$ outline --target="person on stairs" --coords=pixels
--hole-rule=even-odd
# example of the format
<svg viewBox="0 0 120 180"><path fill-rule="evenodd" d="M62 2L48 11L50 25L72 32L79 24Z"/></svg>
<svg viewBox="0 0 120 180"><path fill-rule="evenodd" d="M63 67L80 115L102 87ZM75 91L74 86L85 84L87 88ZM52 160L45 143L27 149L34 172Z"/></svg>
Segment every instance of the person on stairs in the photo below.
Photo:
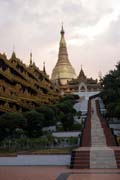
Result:
<svg viewBox="0 0 120 180"><path fill-rule="evenodd" d="M91 111L91 115L94 113L94 109L92 107Z"/></svg>

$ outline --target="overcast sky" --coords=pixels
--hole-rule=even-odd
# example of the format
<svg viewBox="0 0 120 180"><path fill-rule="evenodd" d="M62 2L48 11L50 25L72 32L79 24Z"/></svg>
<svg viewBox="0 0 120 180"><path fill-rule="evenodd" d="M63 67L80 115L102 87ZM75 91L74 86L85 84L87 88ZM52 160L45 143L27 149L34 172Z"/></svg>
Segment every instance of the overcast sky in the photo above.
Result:
<svg viewBox="0 0 120 180"><path fill-rule="evenodd" d="M101 71L103 75L107 73L110 69L113 69L120 58L120 0L0 0L0 51L1 53L5 52L9 58L12 52L14 45L15 47L15 51L17 55L24 63L29 64L29 54L32 50L34 60L37 66L39 66L42 70L43 61L47 62L46 63L46 69L49 75L50 74L57 61L60 36L61 22L64 21L65 36L67 44L70 62L76 70L76 74L78 74L82 64L84 70L88 77L98 78L98 72Z"/></svg>

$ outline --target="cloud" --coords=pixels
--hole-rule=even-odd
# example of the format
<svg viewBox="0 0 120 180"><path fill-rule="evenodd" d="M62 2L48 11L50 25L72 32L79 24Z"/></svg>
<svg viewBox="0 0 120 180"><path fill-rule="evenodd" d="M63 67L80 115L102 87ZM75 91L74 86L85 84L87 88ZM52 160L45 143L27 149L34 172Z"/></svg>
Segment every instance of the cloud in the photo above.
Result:
<svg viewBox="0 0 120 180"><path fill-rule="evenodd" d="M0 35L1 43L1 51L6 51L9 57L10 55L14 44L17 54L25 63L29 63L29 53L32 48L34 60L41 69L43 61L46 61L46 66L50 74L57 60L57 56L59 45L60 33L59 35L60 30L61 22L64 21L66 39L68 47L68 50L71 62L77 71L79 71L78 63L86 68L86 72L90 75L96 77L99 70L103 70L103 73L107 72L109 68L112 68L115 63L114 57L119 58L120 54L119 52L120 46L119 40L120 34L120 0L113 1L115 0L79 0L56 0L12 0L0 0L0 27L1 31ZM106 62L109 65L102 65Z"/></svg>

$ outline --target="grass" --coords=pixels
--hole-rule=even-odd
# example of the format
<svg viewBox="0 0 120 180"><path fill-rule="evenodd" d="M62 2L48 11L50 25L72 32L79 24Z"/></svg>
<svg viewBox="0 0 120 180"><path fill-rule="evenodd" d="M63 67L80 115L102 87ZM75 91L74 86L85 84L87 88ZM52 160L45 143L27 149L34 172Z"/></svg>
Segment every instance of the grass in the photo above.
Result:
<svg viewBox="0 0 120 180"><path fill-rule="evenodd" d="M28 155L27 154L31 155L30 154L32 155L37 154L35 155L39 154L37 155L41 154L45 154L43 155L47 154L45 155L50 154L70 154L74 148L52 148L50 149L45 149L33 150L19 151L14 151L0 150L0 156L17 156L19 154L23 155L22 154Z"/></svg>

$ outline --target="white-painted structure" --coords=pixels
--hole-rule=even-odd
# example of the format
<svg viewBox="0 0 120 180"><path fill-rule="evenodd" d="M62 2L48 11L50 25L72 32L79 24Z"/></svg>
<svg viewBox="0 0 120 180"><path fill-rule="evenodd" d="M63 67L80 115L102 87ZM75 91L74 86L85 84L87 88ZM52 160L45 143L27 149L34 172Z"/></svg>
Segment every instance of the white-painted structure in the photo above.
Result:
<svg viewBox="0 0 120 180"><path fill-rule="evenodd" d="M27 166L40 165L44 166L42 165L70 165L70 163L71 155L19 155L15 157L0 157L0 166L10 166L8 165L15 166Z"/></svg>
<svg viewBox="0 0 120 180"><path fill-rule="evenodd" d="M109 124L109 127L113 129L117 129L120 130L120 122L119 124L117 123L118 124L115 123L111 124L113 123Z"/></svg>
<svg viewBox="0 0 120 180"><path fill-rule="evenodd" d="M119 136L120 136L120 122L119 124L117 123L112 123L114 124L109 124L109 126L112 130L113 128L113 131L114 135Z"/></svg>
<svg viewBox="0 0 120 180"><path fill-rule="evenodd" d="M80 99L82 100L78 100L80 101L74 105L74 110L75 108L77 112L81 111L83 115L84 114L87 113L88 104L88 100L84 99Z"/></svg>
<svg viewBox="0 0 120 180"><path fill-rule="evenodd" d="M55 132L56 130L56 126L50 126L46 127L44 127L43 126L42 131L48 131Z"/></svg>
<svg viewBox="0 0 120 180"><path fill-rule="evenodd" d="M72 132L74 131L70 132L54 132L51 134L55 137L80 137L78 136L82 133L80 131L76 132Z"/></svg>
<svg viewBox="0 0 120 180"><path fill-rule="evenodd" d="M120 138L120 129L114 129L113 131L114 135L119 136Z"/></svg>
<svg viewBox="0 0 120 180"><path fill-rule="evenodd" d="M90 92L75 92L72 94L76 94L80 96L78 97L83 97L87 100L89 100L89 97L92 96L96 95L100 93L100 91L95 91L97 92L92 91Z"/></svg>

